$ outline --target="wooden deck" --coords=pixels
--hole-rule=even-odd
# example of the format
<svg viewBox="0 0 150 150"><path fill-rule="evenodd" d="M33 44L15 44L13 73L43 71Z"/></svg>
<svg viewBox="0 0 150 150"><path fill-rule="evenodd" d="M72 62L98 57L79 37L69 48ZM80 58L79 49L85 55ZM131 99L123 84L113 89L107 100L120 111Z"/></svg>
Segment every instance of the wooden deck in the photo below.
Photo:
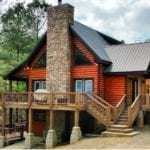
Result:
<svg viewBox="0 0 150 150"><path fill-rule="evenodd" d="M118 119L124 110L127 109L127 120L126 125L127 127L131 127L136 118L138 114L139 110L148 111L150 111L150 96L148 95L144 96L140 94L138 95L134 101L131 106L127 106L127 100L126 95L123 95L119 102L116 106L113 106L100 97L98 95L94 94L91 96L86 93L77 93L73 92L63 93L36 93L30 92L22 93L10 92L6 92L4 93L0 93L0 105L2 108L2 124L1 128L2 130L1 134L7 137L6 130L7 130L5 125L6 119L6 108L21 108L28 109L28 132L32 134L32 109L45 110L49 110L49 129L53 129L54 127L54 111L73 111L74 113L74 126L79 126L79 112L83 110L85 110L101 123L107 127L108 128L110 127L113 122L116 126L117 124ZM11 133L11 136L8 132L8 142L12 140L14 139L12 138L20 138L19 134ZM16 137L14 136L12 135L16 135ZM6 137L6 141L7 143L7 139Z"/></svg>
<svg viewBox="0 0 150 150"><path fill-rule="evenodd" d="M78 108L80 110L85 110L86 98L84 93L76 93L72 92L68 93L38 93L28 92L24 93L12 92L3 92L5 93L0 93L0 106L6 108L22 108L27 109L31 108L32 109L42 109L47 110L51 109L56 110L64 110L73 111Z"/></svg>

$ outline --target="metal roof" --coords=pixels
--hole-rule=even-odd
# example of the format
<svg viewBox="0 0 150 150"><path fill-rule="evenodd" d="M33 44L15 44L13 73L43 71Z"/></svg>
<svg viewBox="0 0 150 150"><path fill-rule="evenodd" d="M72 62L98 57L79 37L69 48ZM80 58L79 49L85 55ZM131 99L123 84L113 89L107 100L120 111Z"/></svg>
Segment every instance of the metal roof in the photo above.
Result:
<svg viewBox="0 0 150 150"><path fill-rule="evenodd" d="M105 73L113 73L130 72L145 72L147 71L150 64L150 43L136 43L134 44L125 44L114 46L106 47L106 51L110 58L112 62L112 63L107 69L106 67Z"/></svg>
<svg viewBox="0 0 150 150"><path fill-rule="evenodd" d="M104 39L101 34L97 31L86 26L76 21L75 21L73 25L71 25L71 28L86 44L102 61L106 61L111 62L111 61L105 50L104 46L109 45L109 43L105 40Z"/></svg>

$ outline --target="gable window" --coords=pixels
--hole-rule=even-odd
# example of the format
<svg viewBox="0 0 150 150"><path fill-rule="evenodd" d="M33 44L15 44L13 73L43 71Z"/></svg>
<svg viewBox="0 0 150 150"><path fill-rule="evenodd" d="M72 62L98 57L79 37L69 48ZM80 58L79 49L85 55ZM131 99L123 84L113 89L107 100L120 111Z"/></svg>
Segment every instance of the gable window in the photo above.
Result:
<svg viewBox="0 0 150 150"><path fill-rule="evenodd" d="M81 65L91 65L91 63L87 58L79 49L75 47L74 52L73 59L74 57L74 63L73 61L74 65L80 66Z"/></svg>
<svg viewBox="0 0 150 150"><path fill-rule="evenodd" d="M46 54L45 52L36 64L35 64L34 68L46 68Z"/></svg>

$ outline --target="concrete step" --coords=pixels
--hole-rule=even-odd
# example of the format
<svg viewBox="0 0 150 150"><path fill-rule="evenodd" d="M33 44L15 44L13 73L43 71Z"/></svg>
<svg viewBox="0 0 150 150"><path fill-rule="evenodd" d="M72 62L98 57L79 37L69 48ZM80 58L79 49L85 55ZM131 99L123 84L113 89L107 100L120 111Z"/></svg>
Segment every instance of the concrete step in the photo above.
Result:
<svg viewBox="0 0 150 150"><path fill-rule="evenodd" d="M127 125L127 122L117 122L117 124L122 125Z"/></svg>
<svg viewBox="0 0 150 150"><path fill-rule="evenodd" d="M123 129L127 129L129 127L126 125L114 124L115 125L110 125L111 128Z"/></svg>
<svg viewBox="0 0 150 150"><path fill-rule="evenodd" d="M122 129L112 128L108 128L107 131L111 132L124 133L129 133L133 132L133 128Z"/></svg>
<svg viewBox="0 0 150 150"><path fill-rule="evenodd" d="M113 132L105 131L101 133L103 135L101 136L108 137L131 137L139 134L141 132L138 132L134 131L130 133L125 133Z"/></svg>

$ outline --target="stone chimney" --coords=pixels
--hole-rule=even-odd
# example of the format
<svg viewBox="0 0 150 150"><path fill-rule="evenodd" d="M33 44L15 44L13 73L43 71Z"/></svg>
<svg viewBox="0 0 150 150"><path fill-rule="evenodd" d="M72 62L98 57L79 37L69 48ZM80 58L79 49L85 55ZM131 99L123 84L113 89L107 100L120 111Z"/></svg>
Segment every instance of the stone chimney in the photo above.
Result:
<svg viewBox="0 0 150 150"><path fill-rule="evenodd" d="M47 90L51 91L52 92L68 92L70 91L71 77L71 39L69 31L69 24L73 24L74 18L74 7L68 4L62 4L64 5L54 7L50 7L48 10L48 21L47 40L47 61L46 76Z"/></svg>

